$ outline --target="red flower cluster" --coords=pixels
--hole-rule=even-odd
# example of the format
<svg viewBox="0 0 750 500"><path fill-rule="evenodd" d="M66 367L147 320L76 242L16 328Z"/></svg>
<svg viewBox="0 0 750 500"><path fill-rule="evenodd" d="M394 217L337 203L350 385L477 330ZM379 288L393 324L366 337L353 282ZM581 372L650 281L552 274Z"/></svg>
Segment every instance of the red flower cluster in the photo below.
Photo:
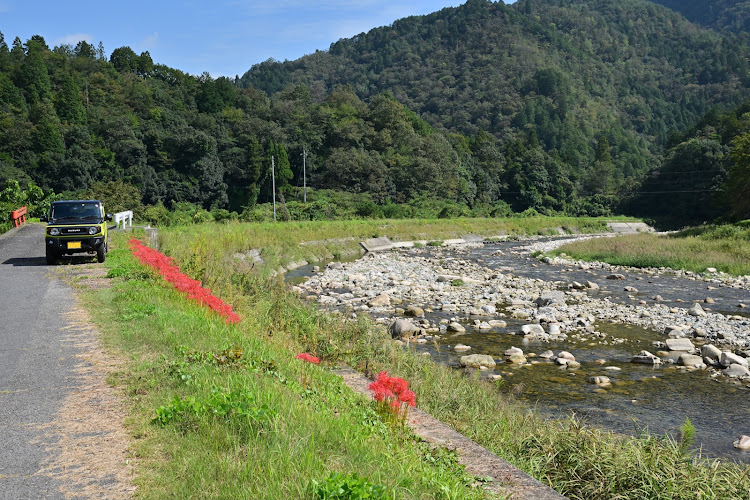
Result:
<svg viewBox="0 0 750 500"><path fill-rule="evenodd" d="M320 363L320 359L308 353L301 353L295 356L296 359L300 359L302 360L316 365Z"/></svg>
<svg viewBox="0 0 750 500"><path fill-rule="evenodd" d="M403 379L396 377L389 377L386 371L379 373L377 379L369 385L369 389L373 392L373 396L375 400L381 403L388 404L397 415L403 409L403 414L402 418L405 418L408 406L416 406L416 396L414 392L408 389L408 382Z"/></svg>
<svg viewBox="0 0 750 500"><path fill-rule="evenodd" d="M178 290L187 294L190 299L208 307L224 317L227 323L238 323L241 319L239 315L232 311L231 306L225 303L220 299L211 294L210 290L202 287L199 281L190 278L182 272L178 266L174 264L172 259L159 252L144 245L140 240L130 238L129 244L132 254L144 264L154 269L168 281Z"/></svg>

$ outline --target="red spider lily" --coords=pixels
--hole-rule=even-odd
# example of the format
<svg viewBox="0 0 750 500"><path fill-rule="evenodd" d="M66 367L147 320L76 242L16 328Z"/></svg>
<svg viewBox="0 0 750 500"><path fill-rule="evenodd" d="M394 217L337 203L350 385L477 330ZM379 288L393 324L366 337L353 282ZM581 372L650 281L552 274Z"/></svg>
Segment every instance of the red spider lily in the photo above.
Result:
<svg viewBox="0 0 750 500"><path fill-rule="evenodd" d="M403 422L406 417L408 406L416 406L416 396L414 392L408 389L408 382L401 378L388 376L387 372L384 371L379 373L377 379L369 385L369 389L373 392L373 398L383 406L390 407L392 413Z"/></svg>
<svg viewBox="0 0 750 500"><path fill-rule="evenodd" d="M295 356L296 359L300 359L302 360L316 365L320 363L320 359L308 353L301 353Z"/></svg>
<svg viewBox="0 0 750 500"><path fill-rule="evenodd" d="M210 290L202 287L199 281L190 278L182 272L172 259L159 252L144 245L141 241L131 238L129 244L132 254L144 264L154 269L178 290L187 294L189 298L204 306L208 307L224 317L227 323L238 323L241 319L239 315L232 311L231 306L225 303L220 299L211 294Z"/></svg>

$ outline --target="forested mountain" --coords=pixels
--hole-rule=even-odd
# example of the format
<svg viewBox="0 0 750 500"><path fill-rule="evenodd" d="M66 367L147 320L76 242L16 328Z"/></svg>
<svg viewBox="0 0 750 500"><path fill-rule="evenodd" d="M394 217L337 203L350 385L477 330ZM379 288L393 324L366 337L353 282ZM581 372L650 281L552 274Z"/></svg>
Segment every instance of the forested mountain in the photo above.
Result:
<svg viewBox="0 0 750 500"><path fill-rule="evenodd" d="M680 13L694 23L717 30L724 30L736 33L750 32L750 0L650 0L656 3L663 5Z"/></svg>
<svg viewBox="0 0 750 500"><path fill-rule="evenodd" d="M465 5L418 17L412 17L333 44L328 52L318 52L295 61L281 63L270 61L255 66L240 79L243 86L263 89L271 95L290 84L306 84L316 96L339 84L350 85L362 99L387 90L434 126L472 136L484 130L504 144L523 137L539 143L544 153L555 160L583 193L610 195L634 187L642 174L657 165L660 146L672 130L685 130L716 105L733 106L749 95L748 47L746 38L720 35L694 26L675 12L643 0L520 0L512 5L484 0L469 0Z"/></svg>
<svg viewBox="0 0 750 500"><path fill-rule="evenodd" d="M627 208L633 214L661 219L668 227L709 222L717 218L728 219L750 219L750 100L731 111L721 112L714 110L705 116L695 125L681 134L675 133L670 139L662 167L651 174L645 181Z"/></svg>
<svg viewBox="0 0 750 500"><path fill-rule="evenodd" d="M129 47L116 48L107 59L104 49L87 43L49 48L43 38L15 39L9 48L0 33L0 182L10 179L76 195L109 180L122 183L120 192L132 192L146 204L184 202L239 211L271 199L271 159L273 155L279 198L299 199L304 154L310 187L348 192L359 199L365 215L393 204L441 200L484 214L533 209L542 213L607 214L636 192L646 174L660 170L664 142L692 126L716 106L734 107L750 97L747 39L700 29L669 9L644 0L520 0L514 5L470 0L464 6L406 19L333 44L330 49L287 63L267 62L253 67L240 81L191 75L153 62L147 51L137 56Z"/></svg>
<svg viewBox="0 0 750 500"><path fill-rule="evenodd" d="M225 208L240 211L257 203L271 201L272 156L279 196L290 195L293 185L302 185L302 153L305 152L312 186L342 188L354 192L368 192L378 203L387 199L403 202L421 195L457 201L467 190L458 151L445 135L432 131L428 125L386 93L375 97L367 104L347 89L334 89L321 103L314 103L307 87L292 87L270 99L262 92L251 89L240 90L226 78L195 77L153 62L148 52L137 56L129 47L117 48L106 61L103 50L84 43L50 49L42 37L34 36L24 44L16 37L10 50L0 34L0 182L12 180L78 196L97 183L116 181L126 193L132 185L143 202L150 204L180 202L196 203L205 208ZM463 156L471 156L471 147L459 140Z"/></svg>

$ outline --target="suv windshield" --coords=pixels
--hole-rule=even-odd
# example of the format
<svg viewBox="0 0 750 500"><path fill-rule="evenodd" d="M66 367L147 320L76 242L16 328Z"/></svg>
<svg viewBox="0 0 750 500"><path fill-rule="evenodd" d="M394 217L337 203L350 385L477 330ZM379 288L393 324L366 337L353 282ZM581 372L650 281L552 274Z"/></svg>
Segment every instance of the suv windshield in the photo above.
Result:
<svg viewBox="0 0 750 500"><path fill-rule="evenodd" d="M53 204L52 209L51 218L56 220L73 219L98 219L102 217L100 204L95 202L77 202L73 203Z"/></svg>

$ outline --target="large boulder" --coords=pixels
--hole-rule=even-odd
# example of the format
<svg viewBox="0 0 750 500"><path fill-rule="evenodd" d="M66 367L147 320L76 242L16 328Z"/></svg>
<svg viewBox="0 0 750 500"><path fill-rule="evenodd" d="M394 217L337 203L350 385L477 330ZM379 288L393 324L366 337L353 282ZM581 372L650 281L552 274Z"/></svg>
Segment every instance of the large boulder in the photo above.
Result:
<svg viewBox="0 0 750 500"><path fill-rule="evenodd" d="M399 339L412 336L418 333L420 329L415 325L411 321L403 319L396 319L389 327L389 332L392 338Z"/></svg>
<svg viewBox="0 0 750 500"><path fill-rule="evenodd" d="M496 363L493 357L489 355L481 354L473 354L469 355L460 357L459 362L460 366L474 368L478 368L485 367L491 369L495 367Z"/></svg>

